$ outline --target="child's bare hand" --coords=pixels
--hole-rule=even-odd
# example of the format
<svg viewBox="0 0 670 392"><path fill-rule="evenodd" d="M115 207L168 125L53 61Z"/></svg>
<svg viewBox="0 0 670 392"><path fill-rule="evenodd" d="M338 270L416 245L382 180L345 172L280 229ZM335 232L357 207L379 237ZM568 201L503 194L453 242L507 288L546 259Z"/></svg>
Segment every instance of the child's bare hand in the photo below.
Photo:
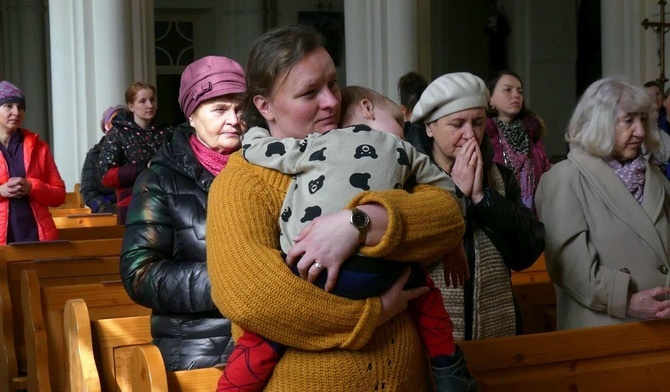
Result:
<svg viewBox="0 0 670 392"><path fill-rule="evenodd" d="M470 274L466 256L462 242L444 256L443 260L444 276L445 282L447 286L451 286L455 288L464 286L465 282L470 278Z"/></svg>

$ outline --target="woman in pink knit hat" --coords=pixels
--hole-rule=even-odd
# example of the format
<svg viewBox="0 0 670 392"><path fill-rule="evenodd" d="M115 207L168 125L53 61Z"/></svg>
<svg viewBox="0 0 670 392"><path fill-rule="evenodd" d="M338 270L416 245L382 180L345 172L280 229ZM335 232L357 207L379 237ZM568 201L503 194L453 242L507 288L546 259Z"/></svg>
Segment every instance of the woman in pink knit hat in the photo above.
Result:
<svg viewBox="0 0 670 392"><path fill-rule="evenodd" d="M179 96L179 103L187 122L177 126L152 161L151 166L140 175L135 183L127 217L125 234L121 256L121 275L127 291L133 300L153 310L151 323L152 337L162 353L167 370L210 367L225 362L228 354L232 349L230 322L219 313L210 296L210 282L206 264L205 241L205 227L209 189L213 180L226 166L229 156L240 148L244 128L240 120L242 95L246 90L245 75L241 66L233 60L220 56L207 56L192 63L182 72Z"/></svg>
<svg viewBox="0 0 670 392"><path fill-rule="evenodd" d="M0 245L16 242L54 240L58 238L58 232L48 208L58 206L64 203L66 194L65 185L59 173L48 145L36 134L21 127L25 112L25 98L23 92L9 82L3 80L0 84L0 231Z"/></svg>

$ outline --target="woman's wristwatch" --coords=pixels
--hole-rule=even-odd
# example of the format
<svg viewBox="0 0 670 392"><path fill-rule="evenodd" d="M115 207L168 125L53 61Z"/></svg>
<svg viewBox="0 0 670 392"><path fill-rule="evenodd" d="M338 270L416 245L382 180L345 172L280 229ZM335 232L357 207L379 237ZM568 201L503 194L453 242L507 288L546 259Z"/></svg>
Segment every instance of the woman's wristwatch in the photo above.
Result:
<svg viewBox="0 0 670 392"><path fill-rule="evenodd" d="M351 209L350 223L359 231L359 244L365 243L367 235L370 225L370 218L367 213L355 207Z"/></svg>

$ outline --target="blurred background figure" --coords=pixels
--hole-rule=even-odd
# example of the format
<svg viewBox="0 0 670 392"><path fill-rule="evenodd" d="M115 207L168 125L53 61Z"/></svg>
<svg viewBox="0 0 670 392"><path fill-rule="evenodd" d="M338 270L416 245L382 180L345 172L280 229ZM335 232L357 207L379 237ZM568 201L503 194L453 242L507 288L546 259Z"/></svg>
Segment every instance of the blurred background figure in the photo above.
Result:
<svg viewBox="0 0 670 392"><path fill-rule="evenodd" d="M534 211L534 195L541 176L545 172L551 167L541 140L547 131L543 120L525 106L522 83L520 77L514 72L507 70L501 70L488 82L488 88L491 95L487 113L486 132L494 148L494 162L504 165L514 172L520 187L523 204Z"/></svg>
<svg viewBox="0 0 670 392"><path fill-rule="evenodd" d="M116 213L116 201L117 199L115 189L104 186L98 174L101 146L104 141L104 136L112 127L117 118L126 118L125 106L119 105L105 109L101 121L101 128L103 135L99 142L90 149L86 156L82 170L80 192L86 206L90 208L93 213L104 213L108 212L112 213Z"/></svg>
<svg viewBox="0 0 670 392"><path fill-rule="evenodd" d="M669 109L670 105L670 87L663 93L661 106L659 110L658 121L658 125L659 129L660 129L670 135L670 118L668 118L668 113L670 113Z"/></svg>
<svg viewBox="0 0 670 392"><path fill-rule="evenodd" d="M660 86L657 81L651 81L644 84L644 87L652 103L650 114L650 132L652 137L658 144L658 149L649 155L650 161L658 166L665 175L668 176L668 162L670 159L670 134L662 130L659 125L659 123L662 115L665 119L666 111L662 104L663 98ZM643 150L645 154L649 153L648 149L644 145Z"/></svg>
<svg viewBox="0 0 670 392"><path fill-rule="evenodd" d="M159 124L155 119L157 109L156 98L156 90L154 86L141 82L134 82L127 88L125 96L128 110L132 115L112 123L112 128L107 133L101 148L99 168L99 175L104 186L115 189L117 196L117 224L125 224L126 215L131 198L133 184L141 172L148 167L149 163L171 131L171 128Z"/></svg>
<svg viewBox="0 0 670 392"><path fill-rule="evenodd" d="M666 117L666 110L663 104L664 99L663 92L662 88L660 83L656 81L647 81L643 86L650 97L656 108L656 116L655 116L659 128L663 129L660 124L661 119ZM666 134L668 131L666 128Z"/></svg>
<svg viewBox="0 0 670 392"><path fill-rule="evenodd" d="M397 87L400 98L400 108L403 114L405 122L404 125L404 137L420 151L426 153L421 148L427 141L420 139L423 134L416 129L416 126L410 120L412 116L413 110L421 95L428 85L427 80L418 73L411 71L402 76L397 83Z"/></svg>
<svg viewBox="0 0 670 392"><path fill-rule="evenodd" d="M25 116L26 104L24 93L10 82L2 81L0 85L0 176L0 245L16 242L54 240L58 238L58 232L48 207L56 207L64 203L66 194L64 182L59 173L48 145L36 134L20 127Z"/></svg>

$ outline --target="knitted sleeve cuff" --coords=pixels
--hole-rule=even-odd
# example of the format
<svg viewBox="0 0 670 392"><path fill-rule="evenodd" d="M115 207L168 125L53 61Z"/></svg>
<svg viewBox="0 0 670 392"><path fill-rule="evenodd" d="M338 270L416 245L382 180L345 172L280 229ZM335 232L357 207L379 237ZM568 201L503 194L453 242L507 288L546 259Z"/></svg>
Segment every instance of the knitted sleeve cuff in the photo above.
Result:
<svg viewBox="0 0 670 392"><path fill-rule="evenodd" d="M382 311L382 303L381 298L376 297L366 299L366 309L355 328L352 332L350 338L343 342L341 346L342 349L356 350L360 349L367 344L376 328L377 321Z"/></svg>
<svg viewBox="0 0 670 392"><path fill-rule="evenodd" d="M427 265L446 253L460 242L465 231L465 225L460 207L455 198L445 190L429 185L417 185L412 193L408 193L401 190L389 190L370 192L362 192L348 204L347 208L364 204L375 203L382 205L386 209L388 216L388 225L385 233L377 245L360 247L359 251L366 256L387 258L398 261L416 261Z"/></svg>
<svg viewBox="0 0 670 392"><path fill-rule="evenodd" d="M402 234L402 221L400 216L390 203L382 197L379 197L379 193L367 192L363 192L358 195L348 204L346 208L351 208L365 204L372 203L376 203L382 205L386 210L388 214L388 227L386 232L378 244L373 246L361 246L360 250L366 255L372 257L383 257L387 254L389 249L393 249L400 243Z"/></svg>

